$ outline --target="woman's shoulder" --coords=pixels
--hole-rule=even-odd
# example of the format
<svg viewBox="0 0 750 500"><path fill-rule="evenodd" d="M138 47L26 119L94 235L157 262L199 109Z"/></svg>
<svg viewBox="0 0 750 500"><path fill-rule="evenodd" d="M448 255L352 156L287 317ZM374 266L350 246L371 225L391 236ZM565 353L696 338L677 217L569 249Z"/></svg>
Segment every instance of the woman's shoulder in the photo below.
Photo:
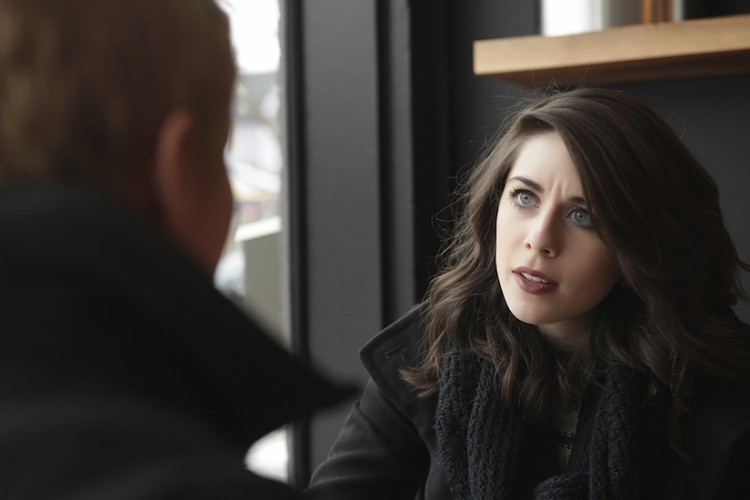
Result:
<svg viewBox="0 0 750 500"><path fill-rule="evenodd" d="M692 494L691 498L740 498L745 496L734 496L740 485L747 485L750 476L745 473L750 465L750 414L747 407L747 401L738 401L734 404L724 404L704 408L694 412L687 417L683 431L684 447L689 457L689 461L683 463L684 471L678 475L679 480Z"/></svg>
<svg viewBox="0 0 750 500"><path fill-rule="evenodd" d="M401 370L417 366L422 360L426 346L424 324L426 306L423 302L412 308L400 318L388 326L367 343L360 351L360 358L372 379L379 387L394 403L398 404L415 396L415 390L401 379Z"/></svg>
<svg viewBox="0 0 750 500"><path fill-rule="evenodd" d="M750 377L747 369L732 378L714 386L710 397L686 415L683 430L684 448L690 458L686 482L698 498L704 498L697 492L702 492L707 498L718 491L734 491L738 484L750 481L750 477L745 472L750 465ZM736 498L730 494L718 498Z"/></svg>

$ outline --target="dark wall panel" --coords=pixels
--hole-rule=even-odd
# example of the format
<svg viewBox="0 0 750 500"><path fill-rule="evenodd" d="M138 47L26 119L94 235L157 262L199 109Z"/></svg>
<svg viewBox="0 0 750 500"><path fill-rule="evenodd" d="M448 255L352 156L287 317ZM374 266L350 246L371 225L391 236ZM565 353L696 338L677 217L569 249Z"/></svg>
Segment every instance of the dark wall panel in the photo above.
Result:
<svg viewBox="0 0 750 500"><path fill-rule="evenodd" d="M357 355L358 349L381 325L382 297L379 195L380 191L380 173L376 15L376 2L372 0L317 0L303 3L303 28L305 155L304 176L307 265L306 274L307 327L309 351L312 361L335 375L362 383L364 376ZM349 408L343 408L319 417L313 423L311 448L313 465L323 459Z"/></svg>

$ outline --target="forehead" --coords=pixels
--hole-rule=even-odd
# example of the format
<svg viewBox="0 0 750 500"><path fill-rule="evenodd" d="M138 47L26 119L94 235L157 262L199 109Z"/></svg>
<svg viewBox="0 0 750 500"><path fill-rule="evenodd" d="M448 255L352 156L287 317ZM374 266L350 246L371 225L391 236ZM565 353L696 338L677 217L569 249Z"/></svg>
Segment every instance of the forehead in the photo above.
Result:
<svg viewBox="0 0 750 500"><path fill-rule="evenodd" d="M521 146L516 159L511 167L508 176L509 181L519 177L533 181L538 184L544 189L562 188L566 191L581 191L581 183L579 174L561 136L556 132L546 132L529 137Z"/></svg>

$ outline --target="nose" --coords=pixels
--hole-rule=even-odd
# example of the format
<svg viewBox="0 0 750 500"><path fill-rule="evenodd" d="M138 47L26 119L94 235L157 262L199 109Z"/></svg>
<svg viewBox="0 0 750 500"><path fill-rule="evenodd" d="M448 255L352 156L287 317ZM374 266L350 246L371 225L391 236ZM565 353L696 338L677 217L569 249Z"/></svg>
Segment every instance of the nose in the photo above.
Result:
<svg viewBox="0 0 750 500"><path fill-rule="evenodd" d="M525 242L525 247L529 250L537 252L546 257L555 257L559 254L560 246L559 228L557 226L554 219L553 214L540 214L531 223Z"/></svg>

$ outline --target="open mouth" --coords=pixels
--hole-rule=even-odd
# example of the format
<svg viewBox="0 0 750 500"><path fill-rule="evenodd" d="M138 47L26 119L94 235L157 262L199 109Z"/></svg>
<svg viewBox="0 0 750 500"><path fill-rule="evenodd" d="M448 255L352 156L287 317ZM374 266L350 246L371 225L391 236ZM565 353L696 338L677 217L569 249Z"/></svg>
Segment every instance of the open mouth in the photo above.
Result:
<svg viewBox="0 0 750 500"><path fill-rule="evenodd" d="M543 274L527 268L518 268L513 271L517 284L524 292L535 295L545 294L557 290L559 285L553 280Z"/></svg>
<svg viewBox="0 0 750 500"><path fill-rule="evenodd" d="M519 273L526 279L532 282L543 284L551 284L551 282L545 280L537 276L532 275L524 272Z"/></svg>

